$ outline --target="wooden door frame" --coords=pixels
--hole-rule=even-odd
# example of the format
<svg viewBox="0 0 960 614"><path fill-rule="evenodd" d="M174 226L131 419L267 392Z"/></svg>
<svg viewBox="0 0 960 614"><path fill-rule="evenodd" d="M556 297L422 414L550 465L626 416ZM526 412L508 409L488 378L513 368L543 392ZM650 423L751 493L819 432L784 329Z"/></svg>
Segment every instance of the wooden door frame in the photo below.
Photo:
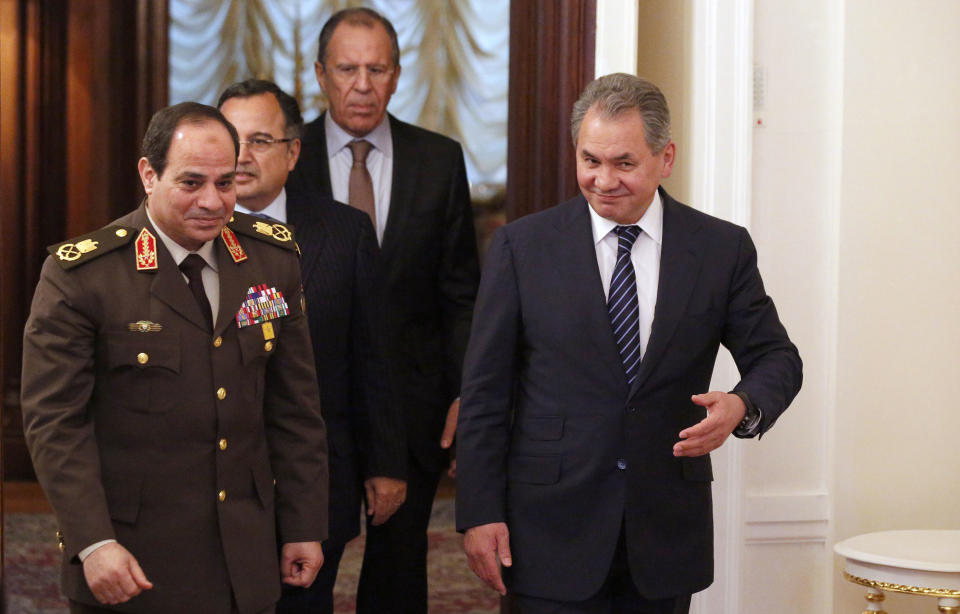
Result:
<svg viewBox="0 0 960 614"><path fill-rule="evenodd" d="M574 152L570 136L569 121L572 106L584 88L594 77L597 1L593 0L512 0L510 12L510 45L508 131L507 218L511 220L533 212L548 208L577 194Z"/></svg>

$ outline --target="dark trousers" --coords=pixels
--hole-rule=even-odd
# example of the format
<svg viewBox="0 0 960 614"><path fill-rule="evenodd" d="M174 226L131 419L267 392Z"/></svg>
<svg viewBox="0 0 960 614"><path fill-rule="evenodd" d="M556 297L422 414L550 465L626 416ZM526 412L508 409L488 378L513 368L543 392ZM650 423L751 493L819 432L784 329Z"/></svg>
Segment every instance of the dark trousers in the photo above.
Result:
<svg viewBox="0 0 960 614"><path fill-rule="evenodd" d="M358 587L357 614L427 614L427 608L427 530L433 503L441 473L424 470L415 458L410 457L408 465L407 496L405 502L387 522L379 526L373 526L368 519L365 552Z"/></svg>
<svg viewBox="0 0 960 614"><path fill-rule="evenodd" d="M70 614L115 614L117 610L94 606L74 601L75 600L68 600L69 610ZM274 613L274 608L272 606L257 614L270 614ZM236 605L233 603L231 610L233 613L237 613Z"/></svg>
<svg viewBox="0 0 960 614"><path fill-rule="evenodd" d="M276 614L332 614L334 610L334 603L333 592L339 565L346 545L324 542L322 546L324 557L324 562L315 580L308 588L294 587L284 584L282 588L282 595L276 609Z"/></svg>
<svg viewBox="0 0 960 614"><path fill-rule="evenodd" d="M511 593L513 608L509 611L515 611L521 614L688 614L692 595L684 595L663 599L647 599L639 594L632 579L627 558L625 539L625 528L622 527L620 536L610 571L603 585L597 594L584 601L572 602L555 601Z"/></svg>
<svg viewBox="0 0 960 614"><path fill-rule="evenodd" d="M117 610L108 609L103 607L99 607L77 602L73 600L69 600L68 602L70 614L98 614L113 613Z"/></svg>

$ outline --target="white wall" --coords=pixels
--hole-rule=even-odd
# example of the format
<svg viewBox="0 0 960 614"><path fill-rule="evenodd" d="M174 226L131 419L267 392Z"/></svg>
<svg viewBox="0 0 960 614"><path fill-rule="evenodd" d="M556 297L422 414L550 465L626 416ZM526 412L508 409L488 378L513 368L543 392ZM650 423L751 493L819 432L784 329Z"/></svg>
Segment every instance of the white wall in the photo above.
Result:
<svg viewBox="0 0 960 614"><path fill-rule="evenodd" d="M754 66L762 81L757 83L754 109L751 229L758 251L760 268L769 294L775 299L782 320L804 359L804 388L768 436L746 448L743 462L748 526L741 585L744 614L764 614L784 609L801 612L828 612L832 578L829 523L832 446L829 424L834 406L834 343L836 327L836 223L841 101L837 56L841 47L834 0L754 0Z"/></svg>
<svg viewBox="0 0 960 614"><path fill-rule="evenodd" d="M875 530L910 528L960 528L960 445L960 415L956 392L960 378L960 281L960 82L960 1L927 0L905 3L893 0L847 1L844 17L843 146L840 214L839 219L837 374L835 521L837 539ZM836 612L854 612L864 603L861 590L841 581L835 591ZM886 610L903 614L934 611L933 604L914 597L889 597Z"/></svg>

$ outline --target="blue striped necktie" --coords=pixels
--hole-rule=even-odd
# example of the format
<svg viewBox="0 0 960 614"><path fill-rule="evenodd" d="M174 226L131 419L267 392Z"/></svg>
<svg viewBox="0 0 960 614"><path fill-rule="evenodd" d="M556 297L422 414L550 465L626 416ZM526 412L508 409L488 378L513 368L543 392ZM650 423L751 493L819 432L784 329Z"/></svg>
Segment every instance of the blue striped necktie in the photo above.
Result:
<svg viewBox="0 0 960 614"><path fill-rule="evenodd" d="M618 252L608 295L608 308L614 333L629 385L635 380L641 357L639 331L639 310L635 270L631 258L632 246L641 233L640 226L617 226L615 230L618 236Z"/></svg>

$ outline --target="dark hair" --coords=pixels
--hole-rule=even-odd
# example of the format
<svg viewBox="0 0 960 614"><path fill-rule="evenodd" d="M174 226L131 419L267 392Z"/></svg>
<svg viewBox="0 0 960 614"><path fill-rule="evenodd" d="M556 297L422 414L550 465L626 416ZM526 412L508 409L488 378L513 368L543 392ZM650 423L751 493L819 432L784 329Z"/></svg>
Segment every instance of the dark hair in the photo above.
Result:
<svg viewBox="0 0 960 614"><path fill-rule="evenodd" d="M658 87L650 81L636 76L623 73L614 73L597 78L587 85L580 97L574 104L571 116L571 131L574 145L576 145L581 124L588 111L593 107L605 118L614 118L625 112L635 109L641 114L646 142L652 153L657 154L670 142L670 116L666 99Z"/></svg>
<svg viewBox="0 0 960 614"><path fill-rule="evenodd" d="M363 7L343 9L333 14L324 25L319 36L317 61L325 67L327 48L337 26L344 21L351 25L373 28L378 22L384 27L390 38L392 51L392 59L394 67L399 66L400 54L398 39L395 29L391 22L375 10Z"/></svg>
<svg viewBox="0 0 960 614"><path fill-rule="evenodd" d="M303 121L299 105L297 101L271 81L259 79L249 79L233 84L226 88L220 96L217 105L219 110L227 100L234 98L245 98L262 94L273 94L281 109L285 120L286 138L301 138Z"/></svg>
<svg viewBox="0 0 960 614"><path fill-rule="evenodd" d="M226 128L232 139L235 151L235 159L239 154L239 138L236 129L222 114L219 110L211 106L193 102L182 102L159 110L152 117L143 139L141 147L141 155L146 158L158 177L162 176L167 164L167 154L176 128L182 123L186 122L196 124L201 124L208 121L217 121Z"/></svg>

